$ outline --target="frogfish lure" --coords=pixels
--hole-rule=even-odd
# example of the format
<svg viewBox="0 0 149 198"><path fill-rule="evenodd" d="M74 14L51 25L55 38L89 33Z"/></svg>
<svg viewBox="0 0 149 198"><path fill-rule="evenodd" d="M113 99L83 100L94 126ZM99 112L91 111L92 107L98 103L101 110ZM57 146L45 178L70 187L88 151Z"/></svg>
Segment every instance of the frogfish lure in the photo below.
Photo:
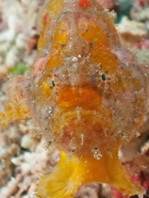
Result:
<svg viewBox="0 0 149 198"><path fill-rule="evenodd" d="M0 125L4 127L16 120L23 120L27 117L32 117L39 125L47 142L51 142L56 148L60 150L60 160L55 169L52 173L41 177L38 185L37 196L40 198L73 198L80 186L90 182L97 182L106 183L129 195L139 194L142 190L139 185L132 182L130 177L124 168L121 164L118 154L121 145L128 141L135 136L144 119L146 111L146 91L145 87L146 83L145 78L136 61L129 51L122 47L117 33L113 23L109 15L96 0L50 0L45 4L40 17L39 28L40 38L38 44L38 58L28 75L12 80L9 86L14 87L9 94L10 96L6 103L6 107L4 111L0 113Z"/></svg>

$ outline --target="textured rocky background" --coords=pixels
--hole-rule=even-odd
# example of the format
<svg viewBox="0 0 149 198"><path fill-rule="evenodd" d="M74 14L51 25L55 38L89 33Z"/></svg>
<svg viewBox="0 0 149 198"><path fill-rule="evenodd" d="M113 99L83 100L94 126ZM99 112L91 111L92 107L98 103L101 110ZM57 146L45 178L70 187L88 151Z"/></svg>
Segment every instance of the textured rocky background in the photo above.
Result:
<svg viewBox="0 0 149 198"><path fill-rule="evenodd" d="M15 123L5 129L0 131L0 198L35 198L36 184L40 175L52 171L59 158L58 152L54 151L54 154L50 155L53 151L44 147L44 143L41 139L40 131L32 122L31 120L27 120L26 123ZM39 11L45 0L0 0L0 108L3 109L3 102L6 98L5 93L5 83L10 78L18 74L24 74L32 65L37 55L37 50L38 32L37 28L38 20L37 20ZM106 9L110 9L110 14L117 23L116 26L121 38L123 44L136 54L145 72L148 70L149 56L149 0L119 0L115 1L109 0L98 0L104 5ZM149 189L149 179L147 171L146 164L149 164L149 156L148 152L149 148L149 130L148 117L147 115L145 124L142 128L138 137L129 144L124 146L120 154L123 162L132 175L138 174L140 170L145 172L146 180L141 177L142 185L146 185L146 189ZM111 197L111 193L112 191L115 198L120 198L124 196L109 187L105 185L95 184L90 184L80 189L76 196L79 198L96 198Z"/></svg>

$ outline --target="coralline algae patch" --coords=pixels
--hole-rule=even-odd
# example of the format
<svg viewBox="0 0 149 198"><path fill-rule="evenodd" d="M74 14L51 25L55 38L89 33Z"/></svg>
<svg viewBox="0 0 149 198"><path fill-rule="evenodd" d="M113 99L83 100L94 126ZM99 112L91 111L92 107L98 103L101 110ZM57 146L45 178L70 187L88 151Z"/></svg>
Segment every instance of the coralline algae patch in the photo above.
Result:
<svg viewBox="0 0 149 198"><path fill-rule="evenodd" d="M23 82L22 91L15 94L22 96L23 103L28 107L28 112L25 116L32 117L41 129L47 142L52 144L61 151L61 159L53 173L42 177L38 185L38 189L37 196L41 198L67 198L73 197L80 186L89 182L97 181L106 183L111 185L123 192L132 195L141 192L141 188L132 182L127 173L122 166L118 157L118 151L121 145L135 136L144 119L146 103L146 85L145 78L132 54L122 47L113 23L108 14L95 0L74 0L70 1L56 0L51 0L46 3L42 13L39 27L40 37L38 46L39 52L39 56L31 71ZM15 120L23 117L22 104L20 101L20 107L16 108L17 116L13 115L13 119L8 120L11 122ZM5 117L11 117L10 110L6 107ZM9 100L10 104L15 109L15 104ZM4 120L0 120L2 126Z"/></svg>

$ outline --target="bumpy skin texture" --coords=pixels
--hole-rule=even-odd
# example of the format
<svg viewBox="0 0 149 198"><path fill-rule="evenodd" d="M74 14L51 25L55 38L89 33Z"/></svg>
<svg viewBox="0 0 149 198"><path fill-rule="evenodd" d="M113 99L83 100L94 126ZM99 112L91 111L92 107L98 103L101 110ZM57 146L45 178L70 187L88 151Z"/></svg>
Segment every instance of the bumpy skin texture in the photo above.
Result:
<svg viewBox="0 0 149 198"><path fill-rule="evenodd" d="M131 195L141 192L141 188L132 182L122 166L118 157L118 150L123 143L130 140L136 133L142 123L145 112L146 101L145 78L138 66L133 56L125 49L121 45L113 23L109 16L95 0L58 0L51 0L44 6L39 25L40 37L38 46L39 52L39 57L26 80L24 95L31 117L38 123L42 130L46 140L60 150L62 150L60 162L53 173L42 177L38 185L38 189L37 196L41 198L67 198L73 197L80 186L89 182L103 182L111 185L123 192Z"/></svg>

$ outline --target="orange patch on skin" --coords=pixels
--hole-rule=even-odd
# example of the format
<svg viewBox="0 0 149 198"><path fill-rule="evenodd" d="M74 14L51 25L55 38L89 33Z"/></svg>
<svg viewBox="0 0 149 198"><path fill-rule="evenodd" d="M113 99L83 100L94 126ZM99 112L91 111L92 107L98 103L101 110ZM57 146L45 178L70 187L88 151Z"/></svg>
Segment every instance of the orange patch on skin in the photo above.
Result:
<svg viewBox="0 0 149 198"><path fill-rule="evenodd" d="M119 63L119 61L116 55L111 52L111 50L106 48L102 48L100 49L95 46L93 46L93 49L91 51L91 59L96 63L101 64L102 68L105 71L103 72L108 72L108 74L111 74L115 73L118 67Z"/></svg>
<svg viewBox="0 0 149 198"><path fill-rule="evenodd" d="M64 20L61 21L57 26L54 33L53 42L52 41L53 48L57 48L62 46L66 44L68 40L69 34L69 28L68 21L64 19Z"/></svg>
<svg viewBox="0 0 149 198"><path fill-rule="evenodd" d="M52 42L50 41L49 40L49 33L52 28L53 22L55 18L59 15L63 7L65 2L63 1L65 0L51 0L47 2L45 8L44 14L42 16L42 20L41 18L39 25L40 23L39 27L40 27L39 31L40 33L40 37L38 43L38 50L39 54L42 54L43 52L43 50L49 42Z"/></svg>
<svg viewBox="0 0 149 198"><path fill-rule="evenodd" d="M62 51L63 46L67 43L69 36L69 28L68 23L65 19L64 21L62 20L58 25L56 28L54 33L52 45L53 49L51 52L51 54L48 62L47 63L47 72L51 71L52 69L60 66L63 62L63 60L64 56L62 52L63 50Z"/></svg>
<svg viewBox="0 0 149 198"><path fill-rule="evenodd" d="M42 93L44 97L49 97L50 96L52 92L52 88L50 86L50 80L48 78L42 83L41 88L41 93Z"/></svg>
<svg viewBox="0 0 149 198"><path fill-rule="evenodd" d="M42 51L49 41L49 39L48 41L49 37L47 37L49 29L52 28L52 20L48 14L46 13L43 17L42 22L41 20L41 25L42 27L40 32L40 36L38 42L38 52L39 54L43 52Z"/></svg>
<svg viewBox="0 0 149 198"><path fill-rule="evenodd" d="M84 107L91 108L97 107L101 102L102 100L101 96L97 93L97 91L93 89L88 87L80 88L72 87L74 88L67 87L63 89L59 92L57 103L60 107L65 108L72 108L78 106Z"/></svg>
<svg viewBox="0 0 149 198"><path fill-rule="evenodd" d="M107 37L107 35L105 31L100 25L98 21L94 21L86 18L87 17L81 17L78 21L78 32L79 36L89 43L89 44L94 45L96 45L97 48L102 47L109 47L109 43Z"/></svg>
<svg viewBox="0 0 149 198"><path fill-rule="evenodd" d="M60 66L63 62L63 58L64 58L60 50L55 50L57 51L52 52L48 62L47 63L47 71L45 72L48 72L55 68Z"/></svg>

